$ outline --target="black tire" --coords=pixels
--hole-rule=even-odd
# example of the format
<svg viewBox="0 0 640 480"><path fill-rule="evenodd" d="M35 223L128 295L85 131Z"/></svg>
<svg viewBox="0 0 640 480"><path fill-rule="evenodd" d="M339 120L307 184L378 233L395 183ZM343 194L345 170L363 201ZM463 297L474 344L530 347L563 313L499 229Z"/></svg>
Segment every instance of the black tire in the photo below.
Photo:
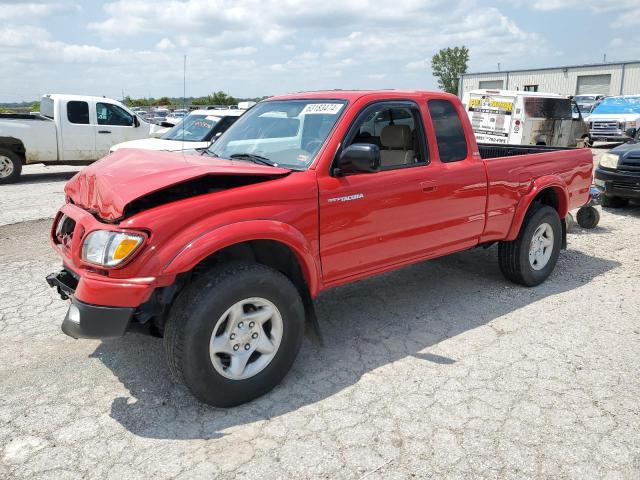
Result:
<svg viewBox="0 0 640 480"><path fill-rule="evenodd" d="M624 198L612 196L604 195L602 197L602 206L608 208L619 208L627 206L630 200Z"/></svg>
<svg viewBox="0 0 640 480"><path fill-rule="evenodd" d="M512 282L530 287L538 285L544 281L551 274L557 262L562 242L562 228L560 219L555 209L546 205L534 204L529 209L526 215L517 238L512 241L499 242L498 254L500 269L505 277ZM533 235L537 228L544 223L550 224L553 234L553 250L547 264L540 270L534 269L529 260L529 251Z"/></svg>
<svg viewBox="0 0 640 480"><path fill-rule="evenodd" d="M13 183L17 182L20 177L23 163L21 157L16 153L10 150L4 148L0 148L0 157L6 158L10 164L12 172L6 176L2 176L3 165L0 162L0 184L6 184Z"/></svg>
<svg viewBox="0 0 640 480"><path fill-rule="evenodd" d="M577 222L580 227L587 229L591 229L595 228L598 224L600 220L600 214L598 210L594 207L590 206L583 206L578 210L577 215Z"/></svg>
<svg viewBox="0 0 640 480"><path fill-rule="evenodd" d="M184 383L194 396L203 402L216 407L230 407L245 403L268 392L280 382L293 364L302 343L305 320L303 303L297 289L287 277L272 268L258 264L229 263L215 267L201 276L183 290L175 301L165 325L164 338L166 355L169 367L175 378ZM224 377L214 367L209 355L209 343L216 322L226 310L237 302L251 297L260 297L268 300L276 306L282 316L283 330L280 346L270 363L261 371L254 376L243 380L235 380Z"/></svg>

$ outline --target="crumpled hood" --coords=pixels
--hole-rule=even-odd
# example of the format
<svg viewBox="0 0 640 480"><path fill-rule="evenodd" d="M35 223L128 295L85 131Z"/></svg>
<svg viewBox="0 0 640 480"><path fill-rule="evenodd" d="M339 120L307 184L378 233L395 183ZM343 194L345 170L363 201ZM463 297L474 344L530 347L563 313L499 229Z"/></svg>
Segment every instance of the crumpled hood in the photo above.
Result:
<svg viewBox="0 0 640 480"><path fill-rule="evenodd" d="M126 206L133 201L154 192L197 178L209 176L254 176L275 177L287 175L291 170L281 168L265 166L242 161L227 160L205 156L126 149L121 149L107 156L80 171L65 185L65 192L74 204L96 214L106 221L115 221L122 217Z"/></svg>

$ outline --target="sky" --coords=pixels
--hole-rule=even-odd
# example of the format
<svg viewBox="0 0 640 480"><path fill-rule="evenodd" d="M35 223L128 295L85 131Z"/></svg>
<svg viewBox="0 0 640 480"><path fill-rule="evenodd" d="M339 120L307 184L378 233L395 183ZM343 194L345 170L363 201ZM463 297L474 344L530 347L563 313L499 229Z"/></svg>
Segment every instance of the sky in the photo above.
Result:
<svg viewBox="0 0 640 480"><path fill-rule="evenodd" d="M200 96L221 90L237 97L258 97L302 90L391 88L434 89L438 87L430 68L430 59L440 48L464 45L470 49L469 72L495 71L500 63L502 69L528 68L602 62L604 53L608 61L639 60L640 48L637 32L640 27L638 0L515 0L487 3L477 0L129 0L108 1L92 0L0 0L0 102L36 100L44 93L65 93L102 95L120 100L125 95L136 97L183 96L183 58L187 55L186 96Z"/></svg>

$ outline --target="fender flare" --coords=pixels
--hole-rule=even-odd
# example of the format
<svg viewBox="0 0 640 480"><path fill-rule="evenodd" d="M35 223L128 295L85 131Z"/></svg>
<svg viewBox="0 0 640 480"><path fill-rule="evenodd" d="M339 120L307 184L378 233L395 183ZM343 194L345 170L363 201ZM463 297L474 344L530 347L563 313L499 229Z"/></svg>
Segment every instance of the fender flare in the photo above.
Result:
<svg viewBox="0 0 640 480"><path fill-rule="evenodd" d="M293 251L300 265L302 273L312 298L316 296L320 288L320 270L311 244L301 232L289 224L271 220L251 220L225 225L208 231L181 248L175 256L164 266L162 274L169 276L190 271L200 262L209 256L229 246L253 240L269 240L282 243Z"/></svg>
<svg viewBox="0 0 640 480"><path fill-rule="evenodd" d="M534 179L529 190L519 200L506 240L511 241L515 239L519 233L526 214L533 200L543 191L550 188L554 190L558 199L558 214L561 219L564 219L568 212L569 198L568 200L567 186L563 179L556 175L548 175Z"/></svg>

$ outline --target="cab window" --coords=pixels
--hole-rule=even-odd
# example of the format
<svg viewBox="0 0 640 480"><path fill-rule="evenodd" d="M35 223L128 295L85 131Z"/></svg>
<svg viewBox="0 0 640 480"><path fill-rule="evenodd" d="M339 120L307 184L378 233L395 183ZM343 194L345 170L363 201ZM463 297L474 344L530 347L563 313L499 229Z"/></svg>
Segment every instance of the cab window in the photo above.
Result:
<svg viewBox="0 0 640 480"><path fill-rule="evenodd" d="M134 125L133 116L119 106L111 104L98 102L96 105L98 125L128 126Z"/></svg>
<svg viewBox="0 0 640 480"><path fill-rule="evenodd" d="M75 124L89 124L89 110L88 103L83 101L69 101L67 104L67 117L69 122Z"/></svg>
<svg viewBox="0 0 640 480"><path fill-rule="evenodd" d="M424 131L420 119L420 113L417 106L393 106L382 103L367 108L356 121L355 131L349 141L345 142L345 147L354 144L374 144L380 148L381 170L387 170L419 165L427 163Z"/></svg>
<svg viewBox="0 0 640 480"><path fill-rule="evenodd" d="M462 123L454 106L449 100L429 100L428 107L433 124L437 142L439 157L442 162L454 162L466 159L468 153L467 148L467 144Z"/></svg>

